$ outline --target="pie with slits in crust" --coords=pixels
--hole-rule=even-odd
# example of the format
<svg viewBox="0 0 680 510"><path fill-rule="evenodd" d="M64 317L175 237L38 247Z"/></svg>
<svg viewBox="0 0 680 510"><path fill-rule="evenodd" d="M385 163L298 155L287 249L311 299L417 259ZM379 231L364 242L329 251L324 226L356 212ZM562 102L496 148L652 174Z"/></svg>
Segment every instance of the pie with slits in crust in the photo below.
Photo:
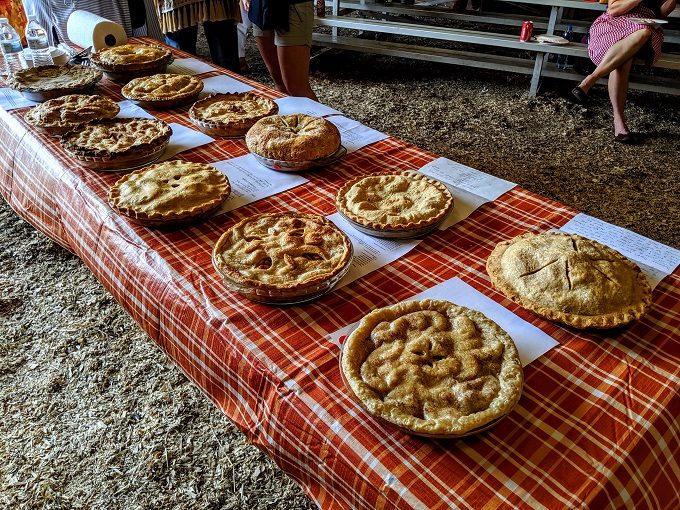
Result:
<svg viewBox="0 0 680 510"><path fill-rule="evenodd" d="M265 117L276 114L279 106L272 100L251 92L231 93L215 94L198 101L191 107L189 114L191 121L202 131L209 135L231 137L242 137L259 120Z"/></svg>
<svg viewBox="0 0 680 510"><path fill-rule="evenodd" d="M121 91L123 96L138 103L142 106L147 106L157 108L167 108L189 103L197 98L204 86L201 80L193 76L163 73L133 79L124 86Z"/></svg>
<svg viewBox="0 0 680 510"><path fill-rule="evenodd" d="M409 433L434 437L456 437L484 430L509 413L520 398L523 385L523 373L518 351L510 336L495 323L479 312L441 300L404 301L372 311L361 320L358 326L346 339L341 356L341 372L352 397L372 415Z"/></svg>
<svg viewBox="0 0 680 510"><path fill-rule="evenodd" d="M102 72L91 67L79 65L50 65L29 68L17 72L7 80L8 86L30 96L30 99L41 101L79 92L85 92L92 89L102 77Z"/></svg>
<svg viewBox="0 0 680 510"><path fill-rule="evenodd" d="M177 160L173 160L149 166L125 175L112 186L109 193L109 204L118 212L142 224L163 226L194 221L207 216L220 206L230 193L231 189L228 179L219 171L210 165Z"/></svg>
<svg viewBox="0 0 680 510"><path fill-rule="evenodd" d="M313 298L326 292L343 276L349 267L352 255L352 247L350 239L330 221L322 216L291 212L261 214L246 218L230 228L221 236L213 250L213 263L228 287L255 301L274 302L294 302Z"/></svg>
<svg viewBox="0 0 680 510"><path fill-rule="evenodd" d="M336 198L336 205L339 212L352 221L366 228L380 232L387 231L412 231L435 226L445 219L453 205L453 198L449 190L443 184L420 173L404 171L406 172L387 172L361 177L348 181L339 191Z"/></svg>
<svg viewBox="0 0 680 510"><path fill-rule="evenodd" d="M328 120L303 114L273 115L260 120L246 133L246 144L251 152L273 160L296 162L310 161L328 157L334 153L340 148L341 142L340 134L336 126Z"/></svg>
<svg viewBox="0 0 680 510"><path fill-rule="evenodd" d="M616 251L604 245L576 234L554 233L533 234L528 233L497 245L487 260L487 270L495 287L509 298L540 316L581 329L590 328L607 329L624 325L643 316L651 305L651 287L638 266Z"/></svg>
<svg viewBox="0 0 680 510"><path fill-rule="evenodd" d="M93 121L114 118L120 110L118 104L106 97L95 95L88 95L72 94L49 100L29 110L24 116L25 121L33 126L53 134L62 134L83 124Z"/></svg>
<svg viewBox="0 0 680 510"><path fill-rule="evenodd" d="M127 44L118 46L106 48L92 54L91 59L92 63L97 67L106 71L132 71L155 68L169 63L172 58L172 52L162 47L142 44Z"/></svg>

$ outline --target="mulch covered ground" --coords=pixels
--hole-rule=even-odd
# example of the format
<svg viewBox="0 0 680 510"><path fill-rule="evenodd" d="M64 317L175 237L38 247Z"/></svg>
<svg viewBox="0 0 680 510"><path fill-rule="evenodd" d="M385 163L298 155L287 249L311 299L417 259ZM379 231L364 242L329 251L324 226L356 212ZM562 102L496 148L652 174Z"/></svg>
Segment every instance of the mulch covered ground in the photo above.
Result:
<svg viewBox="0 0 680 510"><path fill-rule="evenodd" d="M0 508L164 508L307 508L313 506L299 488L251 445L165 357L139 329L79 260L33 230L0 201L0 426ZM673 246L680 247L680 123L680 98L632 92L628 110L631 129L646 134L646 143L634 148L613 143L609 104L604 89L594 91L594 105L585 109L563 98L570 85L545 83L540 97L528 98L528 77L352 53L329 52L314 60L312 79L321 101L372 127L468 165L515 182L528 189ZM248 55L254 78L268 83L265 71L251 44Z"/></svg>

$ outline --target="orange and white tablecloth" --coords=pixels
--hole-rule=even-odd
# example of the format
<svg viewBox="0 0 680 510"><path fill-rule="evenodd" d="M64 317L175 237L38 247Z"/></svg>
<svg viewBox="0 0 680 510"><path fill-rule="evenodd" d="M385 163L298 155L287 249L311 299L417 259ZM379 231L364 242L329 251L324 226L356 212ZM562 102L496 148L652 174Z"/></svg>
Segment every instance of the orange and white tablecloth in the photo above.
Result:
<svg viewBox="0 0 680 510"><path fill-rule="evenodd" d="M436 156L392 137L358 150L332 166L306 173L306 184L190 227L172 231L153 230L132 224L107 207L107 189L120 175L82 169L66 155L55 139L39 135L22 120L22 110L0 111L0 192L16 212L60 244L77 254L145 331L237 426L286 472L323 508L631 508L680 509L680 272L676 270L655 289L650 314L627 329L605 333L579 332L545 321L511 303L492 288L484 268L487 257L496 243L525 232L558 228L575 215L576 211L517 187L449 229L435 231L404 257L311 303L290 307L275 307L253 303L226 290L211 264L211 248L225 228L256 212L293 210L321 214L334 213L334 193L347 178L382 170L420 168ZM561 344L525 367L525 391L516 409L489 432L461 440L436 441L413 437L381 426L354 405L343 386L338 369L339 349L326 336L376 308L405 299L456 276L556 339ZM177 155L182 159L209 163L247 154L243 141L220 140ZM189 126L186 107L168 112L154 112L159 118ZM103 80L98 91L120 101L120 86ZM248 81L271 98L278 93Z"/></svg>

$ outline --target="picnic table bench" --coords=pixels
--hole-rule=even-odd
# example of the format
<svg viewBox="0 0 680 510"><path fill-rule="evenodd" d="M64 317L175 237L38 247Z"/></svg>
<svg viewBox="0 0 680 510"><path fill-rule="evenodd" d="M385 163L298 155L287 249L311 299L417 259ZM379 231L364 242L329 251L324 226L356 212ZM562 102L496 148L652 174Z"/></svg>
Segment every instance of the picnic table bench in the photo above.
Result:
<svg viewBox="0 0 680 510"><path fill-rule="evenodd" d="M331 27L331 33L314 33L315 44L329 47L477 67L532 75L529 95L536 96L542 76L577 81L578 74L572 70L560 70L546 65L548 53L588 59L587 45L577 42L563 46L547 45L532 41L522 42L518 37L522 16L499 13L462 14L430 4L403 5L387 4L357 0L348 1L332 0L332 15L316 19L319 26ZM580 0L497 0L504 3L533 5L550 8L549 17L535 21L535 27L551 35L565 27L565 10L605 11L606 5ZM470 51L429 46L413 43L379 41L339 34L338 29L349 29L474 45ZM631 88L678 95L680 91L677 79L636 74L631 81ZM429 24L422 18L441 18L474 23L480 27L499 25L516 26L517 30L512 33L495 32L481 28L475 30ZM680 70L680 54L666 52L656 64L656 68ZM489 52L490 48L497 50L514 50L520 54L524 52L531 58ZM665 44L680 41L680 32L671 30ZM582 31L588 30L589 22L581 22L577 26ZM680 9L676 9L670 17L680 19ZM347 16L352 12L358 12L360 17Z"/></svg>

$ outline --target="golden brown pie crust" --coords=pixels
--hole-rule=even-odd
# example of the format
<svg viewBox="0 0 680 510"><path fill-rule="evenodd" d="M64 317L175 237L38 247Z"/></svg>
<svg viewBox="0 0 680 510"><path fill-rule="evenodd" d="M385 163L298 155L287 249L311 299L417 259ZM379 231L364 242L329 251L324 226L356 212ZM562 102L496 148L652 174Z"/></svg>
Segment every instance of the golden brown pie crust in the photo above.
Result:
<svg viewBox="0 0 680 510"><path fill-rule="evenodd" d="M108 198L111 206L120 213L145 224L172 224L202 217L212 212L229 196L231 189L228 179L220 171L209 165L178 160L173 160L149 166L125 175L111 187Z"/></svg>
<svg viewBox="0 0 680 510"><path fill-rule="evenodd" d="M124 45L106 48L92 54L91 60L94 65L106 71L132 71L159 67L168 63L172 58L172 52L164 48L157 46L138 44L126 44Z"/></svg>
<svg viewBox="0 0 680 510"><path fill-rule="evenodd" d="M449 190L440 182L417 172L404 171L402 172L385 172L357 178L346 182L338 192L336 198L336 206L341 213L353 221L371 229L380 231L420 229L440 222L448 215L453 205L453 198Z"/></svg>
<svg viewBox="0 0 680 510"><path fill-rule="evenodd" d="M404 301L373 311L363 318L356 329L346 338L341 359L341 371L352 395L371 415L412 433L429 436L454 437L477 431L509 413L521 397L523 382L523 372L518 352L510 336L495 323L479 312L441 300Z"/></svg>
<svg viewBox="0 0 680 510"><path fill-rule="evenodd" d="M128 99L136 101L148 106L165 107L175 106L188 103L197 98L204 86L202 80L192 76L164 73L132 79L121 90L122 95Z"/></svg>
<svg viewBox="0 0 680 510"><path fill-rule="evenodd" d="M208 135L236 137L244 136L249 129L259 120L267 116L276 114L279 106L272 100L251 92L233 93L215 94L196 102L189 111L190 120Z"/></svg>
<svg viewBox="0 0 680 510"><path fill-rule="evenodd" d="M346 268L351 261L352 245L348 237L329 220L319 215L291 212L261 214L246 218L230 228L221 236L213 250L213 259L216 269L224 276L244 287L274 291L303 290L332 279Z"/></svg>
<svg viewBox="0 0 680 510"><path fill-rule="evenodd" d="M246 144L249 150L263 157L275 160L297 162L310 161L328 157L339 149L341 142L340 134L336 126L325 119L302 114L291 115L271 115L260 120L246 133Z"/></svg>
<svg viewBox="0 0 680 510"><path fill-rule="evenodd" d="M114 118L120 111L118 104L106 97L95 95L72 94L49 100L29 110L24 116L25 121L35 127L46 130L54 134L62 134L79 126L93 121Z"/></svg>
<svg viewBox="0 0 680 510"><path fill-rule="evenodd" d="M50 65L28 68L17 72L7 80L8 86L19 91L44 92L50 92L61 95L78 91L95 85L102 77L102 72L95 68L79 65Z"/></svg>
<svg viewBox="0 0 680 510"><path fill-rule="evenodd" d="M651 287L639 267L615 250L597 242L575 234L555 233L550 232L541 234L528 233L498 244L487 260L487 270L495 287L512 300L542 317L581 329L591 328L606 329L622 326L643 316L651 305Z"/></svg>

